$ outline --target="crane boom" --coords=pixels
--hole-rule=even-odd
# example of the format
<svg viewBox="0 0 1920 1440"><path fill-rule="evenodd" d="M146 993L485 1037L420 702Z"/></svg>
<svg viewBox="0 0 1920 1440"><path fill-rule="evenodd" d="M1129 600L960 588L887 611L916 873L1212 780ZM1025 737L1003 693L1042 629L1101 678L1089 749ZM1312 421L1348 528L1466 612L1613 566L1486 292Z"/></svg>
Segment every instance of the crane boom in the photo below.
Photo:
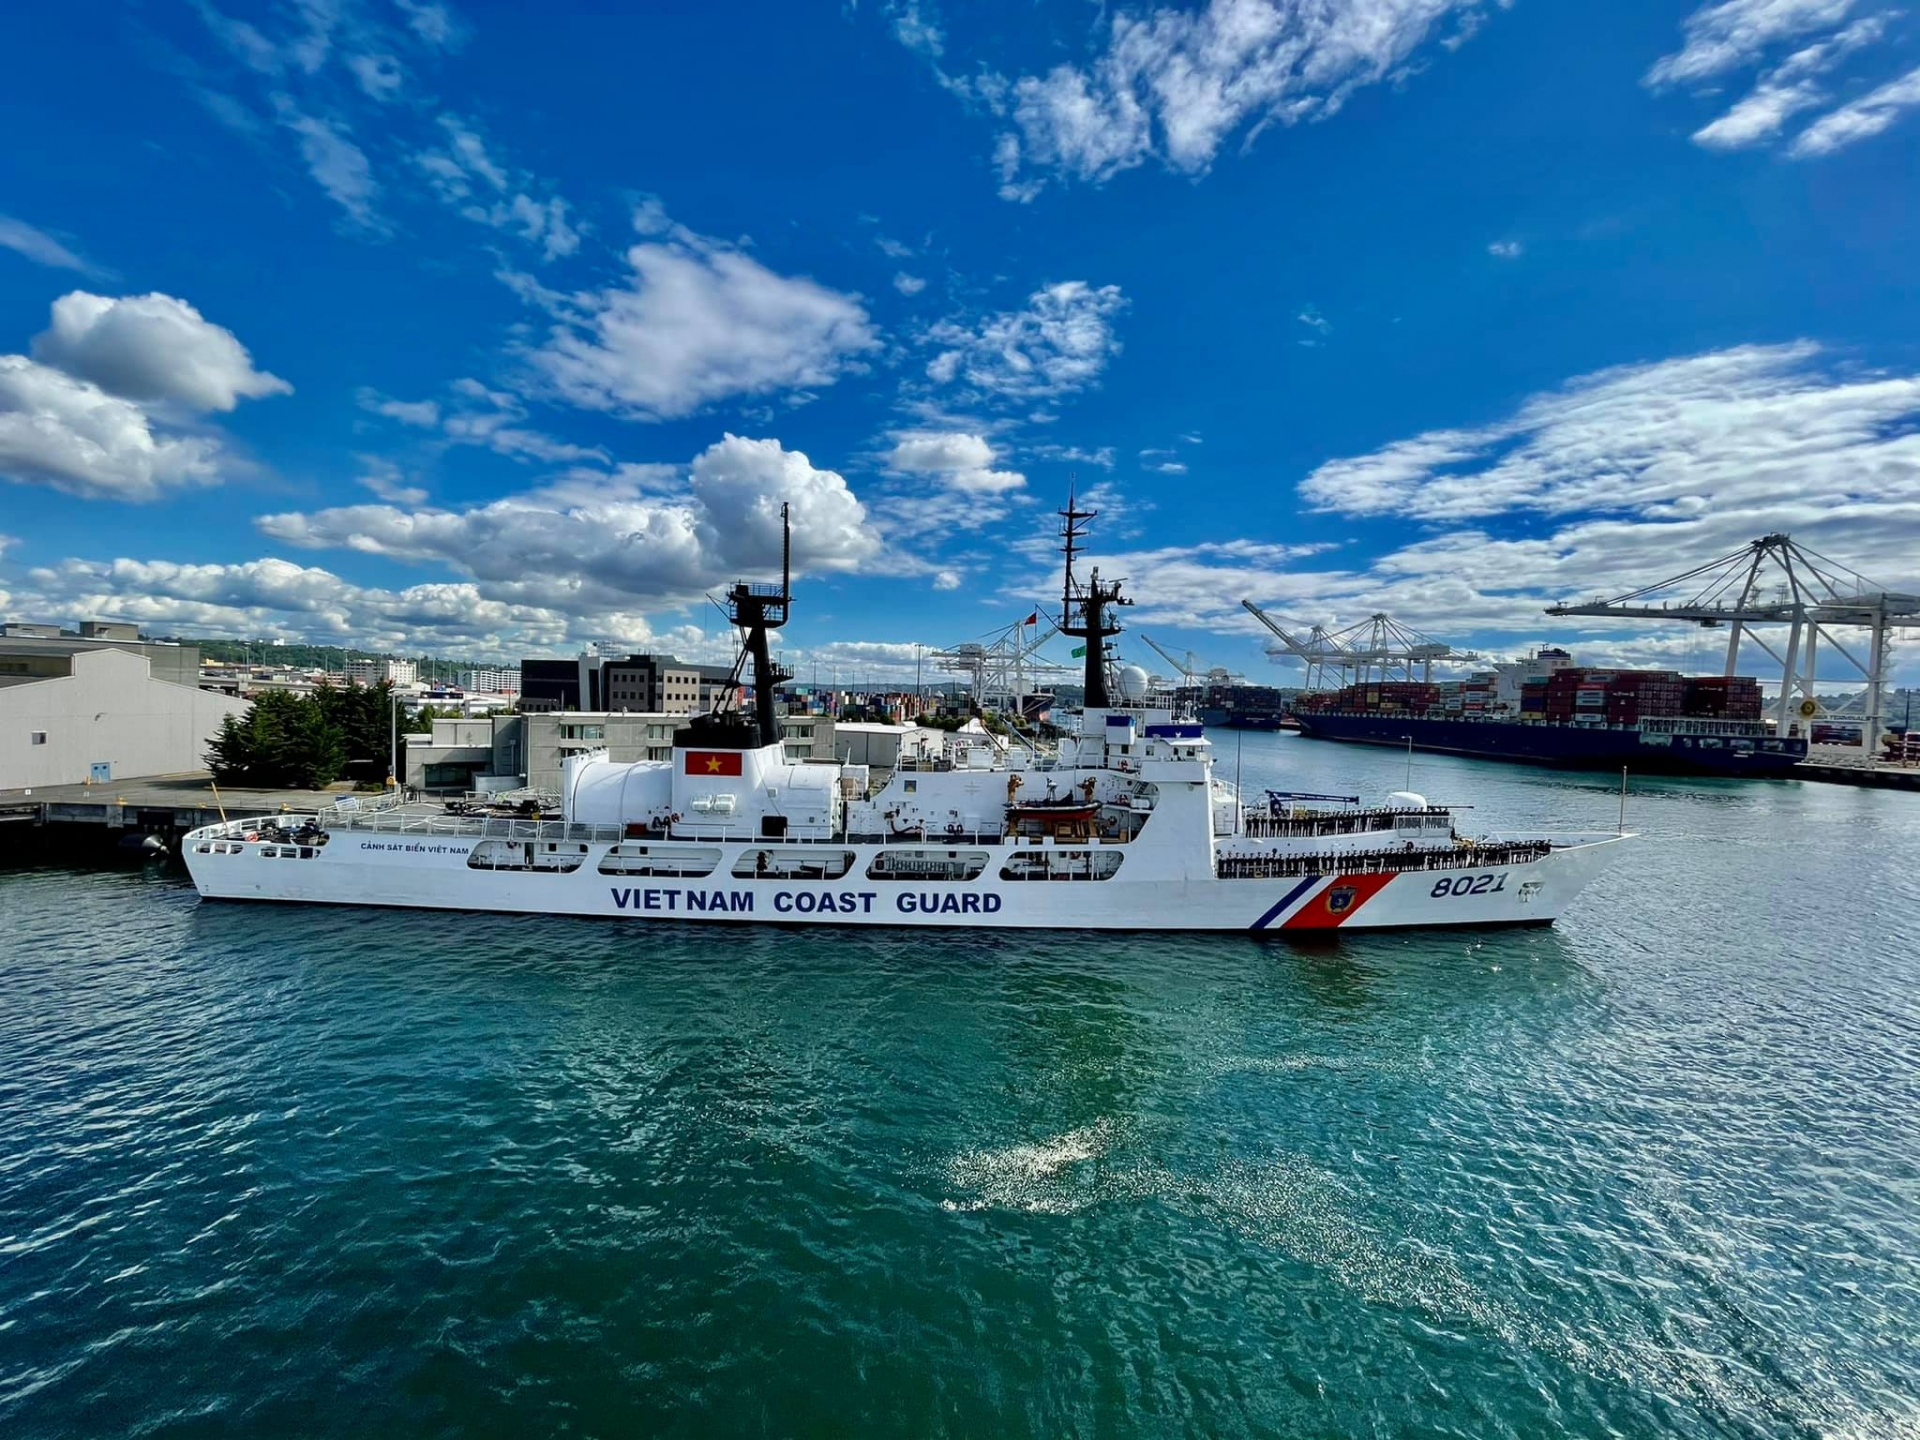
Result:
<svg viewBox="0 0 1920 1440"><path fill-rule="evenodd" d="M1290 650L1297 654L1303 653L1303 649L1294 638L1250 599L1242 599L1241 605L1284 643Z"/></svg>
<svg viewBox="0 0 1920 1440"><path fill-rule="evenodd" d="M1199 673L1196 658L1190 650L1184 658L1178 657L1143 633L1141 637L1142 641L1173 667L1180 683L1184 685L1192 684L1195 675Z"/></svg>

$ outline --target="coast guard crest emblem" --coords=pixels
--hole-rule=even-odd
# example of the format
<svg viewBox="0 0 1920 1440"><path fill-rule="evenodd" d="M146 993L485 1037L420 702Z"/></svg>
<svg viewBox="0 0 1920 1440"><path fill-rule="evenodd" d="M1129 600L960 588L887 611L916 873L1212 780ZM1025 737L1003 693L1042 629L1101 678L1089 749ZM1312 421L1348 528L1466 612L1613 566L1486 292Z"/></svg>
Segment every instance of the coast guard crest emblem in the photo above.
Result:
<svg viewBox="0 0 1920 1440"><path fill-rule="evenodd" d="M1325 898L1326 909L1333 914L1342 914L1352 906L1356 896L1356 890L1350 886L1339 886L1330 890Z"/></svg>

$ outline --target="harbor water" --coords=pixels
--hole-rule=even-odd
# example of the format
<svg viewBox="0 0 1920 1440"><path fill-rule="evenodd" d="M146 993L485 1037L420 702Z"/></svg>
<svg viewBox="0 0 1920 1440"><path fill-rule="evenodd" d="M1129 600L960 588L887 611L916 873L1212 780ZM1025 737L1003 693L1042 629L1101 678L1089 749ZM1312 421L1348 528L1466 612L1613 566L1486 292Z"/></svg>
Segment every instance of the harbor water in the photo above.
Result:
<svg viewBox="0 0 1920 1440"><path fill-rule="evenodd" d="M1307 948L1270 938L781 929L203 904L175 867L0 872L0 1436L868 1435L1707 1436L1895 1440L1920 1433L1920 796L1795 783L1643 781L1627 803L1637 840L1553 930L1348 936ZM1411 785L1485 832L1612 829L1617 780L1416 755ZM1214 733L1223 772L1245 784L1380 796L1408 782L1405 755L1277 735Z"/></svg>

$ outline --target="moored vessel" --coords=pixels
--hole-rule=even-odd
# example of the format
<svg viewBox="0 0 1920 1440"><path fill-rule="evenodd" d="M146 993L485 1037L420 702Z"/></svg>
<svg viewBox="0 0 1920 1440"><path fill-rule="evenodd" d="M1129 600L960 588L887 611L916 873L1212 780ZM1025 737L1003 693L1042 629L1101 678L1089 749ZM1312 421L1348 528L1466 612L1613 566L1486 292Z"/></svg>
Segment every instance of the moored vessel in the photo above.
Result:
<svg viewBox="0 0 1920 1440"><path fill-rule="evenodd" d="M743 637L735 678L753 675L753 706L693 716L675 734L671 761L613 762L601 751L573 756L564 767L559 817L429 812L391 798L274 822L235 821L190 832L181 849L203 897L742 923L820 923L1104 930L1283 931L1547 923L1556 919L1627 837L1466 837L1451 810L1404 791L1375 807L1347 797L1270 794L1252 806L1217 775L1203 725L1169 708L1115 704L1107 681L1123 584L1075 574L1076 557L1094 513L1070 503L1063 516L1062 631L1086 646L1085 706L1053 750L956 745L936 760L905 763L877 786L867 766L788 759L773 697L785 674L772 663L768 639L792 608L787 564L779 585L735 584L726 603Z"/></svg>
<svg viewBox="0 0 1920 1440"><path fill-rule="evenodd" d="M1788 775L1808 755L1808 740L1795 725L1782 735L1762 721L1759 685L1750 676L1683 676L1676 672L1597 669L1578 666L1564 650L1547 650L1447 686L1412 680L1353 684L1294 707L1300 730L1310 737L1557 767L1698 776L1778 777Z"/></svg>

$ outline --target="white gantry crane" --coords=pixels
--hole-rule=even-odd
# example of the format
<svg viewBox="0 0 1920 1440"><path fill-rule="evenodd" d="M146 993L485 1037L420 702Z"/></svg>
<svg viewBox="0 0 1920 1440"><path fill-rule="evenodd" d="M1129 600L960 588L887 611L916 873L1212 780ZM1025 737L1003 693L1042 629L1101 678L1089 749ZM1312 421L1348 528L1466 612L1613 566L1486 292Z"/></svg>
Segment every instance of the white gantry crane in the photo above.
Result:
<svg viewBox="0 0 1920 1440"><path fill-rule="evenodd" d="M1599 616L1687 621L1706 627L1729 626L1724 674L1735 675L1743 641L1758 646L1782 671L1774 715L1777 732L1786 736L1794 723L1826 719L1862 726L1865 758L1877 755L1884 724L1892 635L1897 628L1920 626L1920 596L1886 590L1853 571L1793 541L1786 533L1761 536L1742 549L1659 582L1608 599L1553 605L1545 613L1561 616ZM1814 693L1823 644L1864 680L1864 690L1846 704L1830 709ZM1866 630L1865 662L1835 634L1835 630ZM1785 625L1784 653L1758 631Z"/></svg>
<svg viewBox="0 0 1920 1440"><path fill-rule="evenodd" d="M1242 606L1274 634L1279 644L1267 646L1267 654L1278 663L1290 658L1303 662L1307 690L1320 690L1368 680L1415 679L1431 682L1433 664L1480 663L1488 658L1471 651L1458 651L1380 612L1336 632L1315 624L1303 639L1288 631L1252 601L1243 599Z"/></svg>
<svg viewBox="0 0 1920 1440"><path fill-rule="evenodd" d="M930 653L939 670L965 676L975 702L984 708L1018 715L1022 697L1043 688L1046 683L1079 674L1078 669L1049 661L1039 652L1045 643L1060 633L1056 620L1037 607L1031 613L1037 623L1018 622L972 640Z"/></svg>
<svg viewBox="0 0 1920 1440"><path fill-rule="evenodd" d="M1179 686L1189 688L1210 684L1231 684L1243 679L1222 667L1209 667L1190 649L1182 656L1176 655L1143 633L1139 636L1143 642L1174 668L1174 683Z"/></svg>

